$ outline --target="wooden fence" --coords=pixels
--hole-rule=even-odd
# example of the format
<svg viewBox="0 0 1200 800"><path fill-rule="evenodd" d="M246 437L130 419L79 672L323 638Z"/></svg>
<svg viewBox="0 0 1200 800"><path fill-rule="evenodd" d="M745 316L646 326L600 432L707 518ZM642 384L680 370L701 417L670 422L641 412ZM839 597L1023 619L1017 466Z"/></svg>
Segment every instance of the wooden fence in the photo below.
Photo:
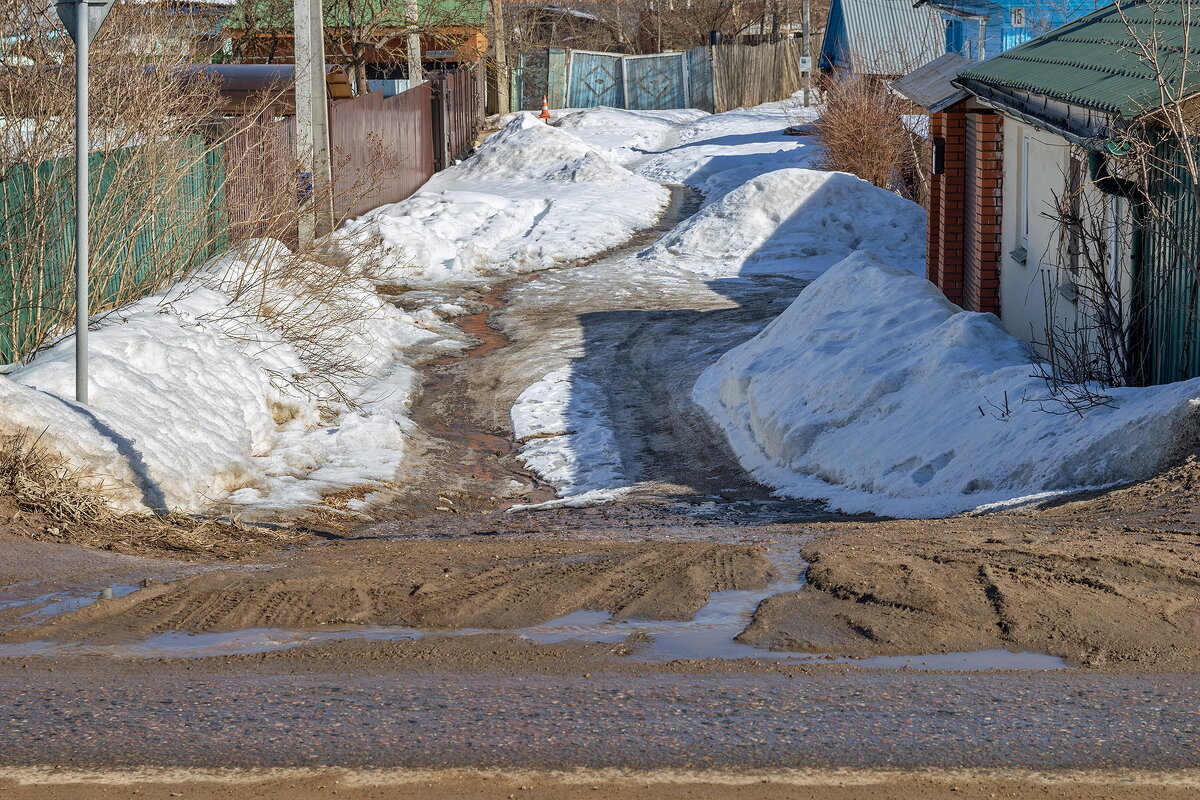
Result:
<svg viewBox="0 0 1200 800"><path fill-rule="evenodd" d="M472 66L430 75L430 84L432 91L433 113L432 119L435 169L441 170L453 164L455 160L464 157L472 148L481 128L484 113L485 91L485 76L483 64Z"/></svg>
<svg viewBox="0 0 1200 800"><path fill-rule="evenodd" d="M519 54L513 75L511 97L519 110L537 110L544 95L552 107L576 108L602 106L647 110L691 107L717 112L784 99L803 88L802 43L794 38L756 45L736 44L698 47L688 51L637 56L551 48Z"/></svg>

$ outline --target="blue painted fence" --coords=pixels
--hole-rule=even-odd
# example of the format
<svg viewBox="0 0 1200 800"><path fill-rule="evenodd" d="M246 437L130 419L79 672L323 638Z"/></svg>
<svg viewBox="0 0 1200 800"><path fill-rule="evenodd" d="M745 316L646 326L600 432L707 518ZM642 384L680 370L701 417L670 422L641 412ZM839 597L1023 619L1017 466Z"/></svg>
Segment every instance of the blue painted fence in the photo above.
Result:
<svg viewBox="0 0 1200 800"><path fill-rule="evenodd" d="M575 51L550 48L519 55L512 79L512 95L515 108L529 110L539 109L544 95L551 107L581 108L603 106L641 110L656 110L691 107L714 111L712 47L699 47L686 52L634 56L586 51Z"/></svg>

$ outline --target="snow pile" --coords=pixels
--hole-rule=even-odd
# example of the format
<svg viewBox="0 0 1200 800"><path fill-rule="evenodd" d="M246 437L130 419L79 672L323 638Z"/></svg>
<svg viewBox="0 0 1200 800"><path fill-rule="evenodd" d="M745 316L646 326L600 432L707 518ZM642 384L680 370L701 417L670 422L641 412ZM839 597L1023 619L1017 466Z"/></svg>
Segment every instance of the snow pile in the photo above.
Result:
<svg viewBox="0 0 1200 800"><path fill-rule="evenodd" d="M562 498L624 486L620 454L608 415L603 390L571 367L564 367L548 374L522 392L511 411L515 439L523 444L518 457L532 471L556 489Z"/></svg>
<svg viewBox="0 0 1200 800"><path fill-rule="evenodd" d="M660 150L672 142L681 127L709 116L706 112L690 109L643 111L600 107L568 113L554 123L561 129L566 130L622 164L651 152Z"/></svg>
<svg viewBox="0 0 1200 800"><path fill-rule="evenodd" d="M823 151L815 138L788 136L782 131L790 125L816 119L815 111L803 108L793 99L703 117L677 131L678 145L647 160L636 168L638 173L663 183L683 183L700 188L707 203L715 202L727 193L761 174L778 169L818 166Z"/></svg>
<svg viewBox="0 0 1200 800"><path fill-rule="evenodd" d="M788 495L825 498L844 511L920 517L944 515L1033 494L1146 478L1168 464L1194 437L1199 380L1151 388L1113 390L1116 408L1096 407L1079 416L1049 414L1026 400L1046 398L1045 382L1033 377L1026 347L1006 333L993 316L962 311L947 301L928 281L866 254L854 254L813 282L785 312L753 339L729 352L701 375L692 395L723 426L740 460L758 479Z"/></svg>
<svg viewBox="0 0 1200 800"><path fill-rule="evenodd" d="M566 131L545 124L526 113L486 141L470 159L433 177L417 195L399 203L386 205L346 224L337 235L353 245L378 245L360 263L378 283L410 285L442 281L472 281L538 270L591 257L625 241L635 230L652 225L669 200L668 189L628 171L603 152Z"/></svg>
<svg viewBox="0 0 1200 800"><path fill-rule="evenodd" d="M801 169L780 169L754 178L710 204L657 242L646 254L657 261L713 278L752 273L781 273L815 276L853 252L866 251L916 272L923 271L925 248L925 212L916 204L849 174Z"/></svg>
<svg viewBox="0 0 1200 800"><path fill-rule="evenodd" d="M367 280L333 277L321 283L322 265L288 263L292 256L278 242L260 242L212 262L196 278L109 315L91 335L90 404L74 404L74 339L66 338L0 379L0 431L41 433L41 444L104 484L112 505L120 510L166 509L197 513L225 504L258 510L317 503L322 493L368 482L392 480L402 460L408 423L403 412L415 383L415 373L399 359L408 347L436 345L443 338L413 317L385 303Z"/></svg>

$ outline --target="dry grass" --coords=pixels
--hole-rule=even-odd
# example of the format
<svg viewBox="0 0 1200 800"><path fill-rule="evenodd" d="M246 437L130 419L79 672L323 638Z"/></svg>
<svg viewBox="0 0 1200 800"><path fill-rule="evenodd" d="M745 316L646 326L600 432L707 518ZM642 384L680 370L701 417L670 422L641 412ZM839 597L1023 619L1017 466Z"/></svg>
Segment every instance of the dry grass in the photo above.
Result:
<svg viewBox="0 0 1200 800"><path fill-rule="evenodd" d="M910 134L904 129L901 119L903 108L900 100L879 80L848 75L828 82L823 91L824 106L820 118L815 124L825 150L825 168L855 174L881 188L895 189L913 161Z"/></svg>
<svg viewBox="0 0 1200 800"><path fill-rule="evenodd" d="M27 432L0 438L0 503L12 506L10 532L39 540L73 544L138 555L170 554L176 557L240 558L302 541L310 536L308 530L297 528L273 529L177 514L160 515L119 514L108 506L101 490L87 488L91 481L42 446L34 435Z"/></svg>

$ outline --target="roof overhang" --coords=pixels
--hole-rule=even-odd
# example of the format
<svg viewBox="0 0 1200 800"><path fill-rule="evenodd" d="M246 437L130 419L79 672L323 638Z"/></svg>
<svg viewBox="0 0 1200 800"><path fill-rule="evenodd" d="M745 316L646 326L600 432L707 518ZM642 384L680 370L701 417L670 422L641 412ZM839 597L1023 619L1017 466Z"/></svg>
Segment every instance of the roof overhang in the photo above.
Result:
<svg viewBox="0 0 1200 800"><path fill-rule="evenodd" d="M969 97L969 92L953 83L959 72L971 64L971 60L957 53L947 53L896 80L888 82L889 89L894 93L933 113L941 111Z"/></svg>
<svg viewBox="0 0 1200 800"><path fill-rule="evenodd" d="M953 83L971 95L981 104L1034 127L1059 136L1068 141L1089 150L1101 150L1106 142L1116 134L1121 125L1119 118L1110 114L1044 97L996 87L970 79L955 79Z"/></svg>

